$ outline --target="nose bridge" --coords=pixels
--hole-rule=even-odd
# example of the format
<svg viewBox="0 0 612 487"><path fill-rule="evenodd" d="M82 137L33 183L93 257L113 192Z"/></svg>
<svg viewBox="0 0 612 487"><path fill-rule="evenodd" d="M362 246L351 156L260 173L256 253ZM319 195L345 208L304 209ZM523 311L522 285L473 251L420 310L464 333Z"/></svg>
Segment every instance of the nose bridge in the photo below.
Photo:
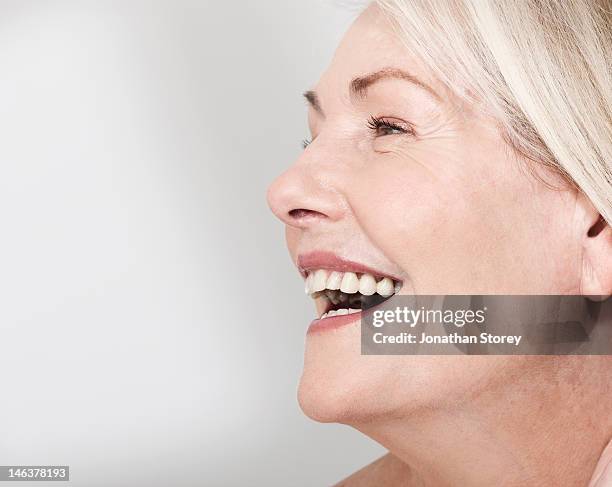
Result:
<svg viewBox="0 0 612 487"><path fill-rule="evenodd" d="M303 228L310 226L323 221L335 221L342 218L346 207L340 187L339 174L333 170L325 159L320 159L322 154L315 152L314 141L301 155L294 164L273 181L268 190L268 204L275 215L288 225Z"/></svg>

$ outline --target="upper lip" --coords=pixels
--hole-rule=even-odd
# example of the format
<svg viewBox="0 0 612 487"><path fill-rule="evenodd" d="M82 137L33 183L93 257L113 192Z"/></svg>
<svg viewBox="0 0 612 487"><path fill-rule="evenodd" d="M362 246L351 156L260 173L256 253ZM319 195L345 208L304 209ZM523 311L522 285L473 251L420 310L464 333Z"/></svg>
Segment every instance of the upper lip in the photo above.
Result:
<svg viewBox="0 0 612 487"><path fill-rule="evenodd" d="M303 277L307 277L308 271L319 269L323 269L342 272L352 272L366 274L370 274L376 277L387 277L395 281L401 281L401 279L395 276L360 263L344 259L329 251L316 251L299 255L297 259L298 270Z"/></svg>

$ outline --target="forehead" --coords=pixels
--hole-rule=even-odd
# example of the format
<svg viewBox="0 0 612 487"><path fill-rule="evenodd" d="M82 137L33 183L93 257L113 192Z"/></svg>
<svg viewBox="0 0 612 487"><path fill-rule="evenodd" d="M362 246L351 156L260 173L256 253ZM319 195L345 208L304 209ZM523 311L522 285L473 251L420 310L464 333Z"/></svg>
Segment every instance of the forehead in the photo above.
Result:
<svg viewBox="0 0 612 487"><path fill-rule="evenodd" d="M389 20L377 5L372 4L358 16L341 41L328 68L323 74L316 86L317 92L323 92L327 89L344 93L348 91L349 83L353 78L386 68L393 67L401 69L411 74L435 87L436 83L433 78L416 56L412 54L402 42Z"/></svg>

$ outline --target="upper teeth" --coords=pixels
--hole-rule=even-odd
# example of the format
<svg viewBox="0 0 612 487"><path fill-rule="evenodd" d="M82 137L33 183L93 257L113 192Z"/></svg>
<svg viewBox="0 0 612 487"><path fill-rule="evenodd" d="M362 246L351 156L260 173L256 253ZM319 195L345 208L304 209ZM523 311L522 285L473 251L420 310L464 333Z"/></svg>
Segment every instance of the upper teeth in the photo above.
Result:
<svg viewBox="0 0 612 487"><path fill-rule="evenodd" d="M360 276L353 272L346 272L330 271L323 269L319 269L308 274L305 283L305 293L310 294L322 291L326 289L333 290L339 290L347 294L360 293L367 296L377 293L385 297L391 296L399 290L399 283L395 284L392 279L386 277L377 279L372 275L365 273Z"/></svg>

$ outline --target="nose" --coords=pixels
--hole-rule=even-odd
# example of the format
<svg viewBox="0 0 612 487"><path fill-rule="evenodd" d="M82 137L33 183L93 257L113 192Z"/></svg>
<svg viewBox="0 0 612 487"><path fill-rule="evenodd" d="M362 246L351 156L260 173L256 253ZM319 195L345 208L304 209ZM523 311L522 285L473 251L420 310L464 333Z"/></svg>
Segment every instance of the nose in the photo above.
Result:
<svg viewBox="0 0 612 487"><path fill-rule="evenodd" d="M343 198L335 183L333 174L318 164L310 164L299 161L275 179L268 189L267 196L268 204L274 214L288 226L305 229L323 222L337 221L342 218L346 206L343 202Z"/></svg>

